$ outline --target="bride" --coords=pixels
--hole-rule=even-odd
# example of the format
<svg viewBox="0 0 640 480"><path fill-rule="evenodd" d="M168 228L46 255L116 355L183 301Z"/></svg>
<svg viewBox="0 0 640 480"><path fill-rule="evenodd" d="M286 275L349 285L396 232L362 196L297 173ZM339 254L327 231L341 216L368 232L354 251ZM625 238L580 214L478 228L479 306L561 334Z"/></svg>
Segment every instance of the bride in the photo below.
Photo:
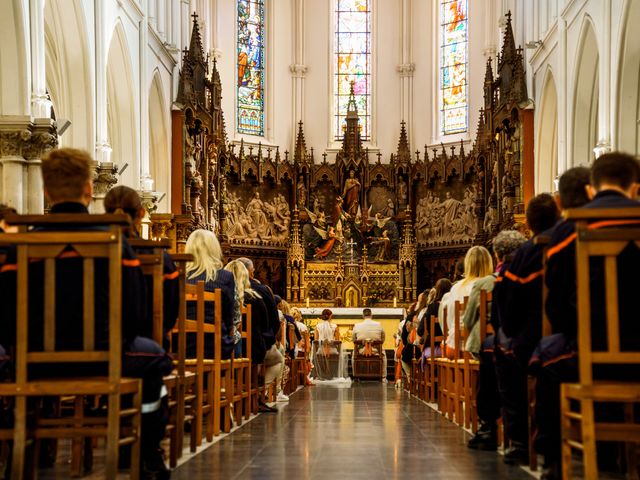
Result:
<svg viewBox="0 0 640 480"><path fill-rule="evenodd" d="M322 311L321 320L317 325L315 331L315 338L313 344L312 359L314 367L312 373L317 381L346 382L350 382L347 372L347 364L346 351L342 351L342 344L337 325L331 322L333 311L326 309Z"/></svg>

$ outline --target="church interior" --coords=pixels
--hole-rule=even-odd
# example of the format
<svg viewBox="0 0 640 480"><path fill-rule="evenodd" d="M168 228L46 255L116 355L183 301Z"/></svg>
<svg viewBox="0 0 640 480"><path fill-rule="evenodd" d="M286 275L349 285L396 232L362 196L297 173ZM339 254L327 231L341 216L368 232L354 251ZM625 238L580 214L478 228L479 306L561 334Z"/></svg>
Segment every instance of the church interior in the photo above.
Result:
<svg viewBox="0 0 640 480"><path fill-rule="evenodd" d="M640 475L640 338L635 324L640 254L640 35L640 0L1 0L0 5L0 479L117 478L148 479L394 478L637 479Z"/></svg>

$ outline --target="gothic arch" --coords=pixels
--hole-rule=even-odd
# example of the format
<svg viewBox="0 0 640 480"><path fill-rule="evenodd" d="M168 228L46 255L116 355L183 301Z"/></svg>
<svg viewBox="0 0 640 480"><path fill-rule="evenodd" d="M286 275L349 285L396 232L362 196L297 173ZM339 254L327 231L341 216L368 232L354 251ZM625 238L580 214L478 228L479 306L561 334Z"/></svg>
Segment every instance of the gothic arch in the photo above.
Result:
<svg viewBox="0 0 640 480"><path fill-rule="evenodd" d="M538 114L537 125L536 172L536 192L550 192L554 190L554 181L558 173L558 107L557 92L554 77L550 69L545 76L544 85L540 99L540 108L536 110Z"/></svg>
<svg viewBox="0 0 640 480"><path fill-rule="evenodd" d="M640 74L640 30L637 24L640 19L640 2L630 0L626 2L623 16L621 46L619 57L618 85L617 128L618 135L617 142L618 149L624 151L635 154L640 153L640 125L638 121L640 117L640 85L638 81Z"/></svg>
<svg viewBox="0 0 640 480"><path fill-rule="evenodd" d="M78 0L48 0L45 5L45 56L47 87L57 119L68 119L72 121L72 125L61 138L61 145L68 145L93 151L94 137L93 126L94 120L93 83L91 69L91 62L88 50L89 42L84 17L82 3Z"/></svg>
<svg viewBox="0 0 640 480"><path fill-rule="evenodd" d="M109 49L107 64L107 72L108 136L112 151L112 161L121 168L129 164L121 179L121 183L137 188L139 183L139 163L136 116L137 107L136 98L134 94L132 68L124 30L121 24L117 23L113 33Z"/></svg>
<svg viewBox="0 0 640 480"><path fill-rule="evenodd" d="M168 111L161 79L159 74L156 70L152 80L149 93L149 136L150 174L155 183L155 190L167 194L159 206L159 211L168 211L170 203L169 197L170 191L170 164L168 131L166 113Z"/></svg>
<svg viewBox="0 0 640 480"><path fill-rule="evenodd" d="M587 164L594 158L593 149L598 142L599 70L599 49L592 21L589 17L585 17L578 49L579 54L575 71L572 152L568 167Z"/></svg>
<svg viewBox="0 0 640 480"><path fill-rule="evenodd" d="M30 65L27 64L29 43L28 34L25 23L29 13L25 9L25 3L20 0L4 0L2 7L2 13L0 17L0 42L2 46L0 54L0 111L4 115L28 115L30 111L30 95L28 82Z"/></svg>

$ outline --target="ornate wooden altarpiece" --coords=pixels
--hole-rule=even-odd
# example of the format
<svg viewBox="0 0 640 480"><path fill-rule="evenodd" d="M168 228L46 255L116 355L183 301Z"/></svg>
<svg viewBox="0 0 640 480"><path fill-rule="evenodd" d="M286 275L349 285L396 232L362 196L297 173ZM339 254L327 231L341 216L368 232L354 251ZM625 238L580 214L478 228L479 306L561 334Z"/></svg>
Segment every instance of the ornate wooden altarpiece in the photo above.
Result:
<svg viewBox="0 0 640 480"><path fill-rule="evenodd" d="M451 275L455 264L472 244L487 244L499 230L523 224L524 204L533 194L533 114L527 94L522 51L516 48L509 13L496 77L489 59L484 82L484 107L481 111L475 142L468 153L464 143L411 153L405 123L401 124L397 151L384 163L381 154L372 155L363 145L354 97L350 99L342 147L333 163L328 162L326 153L319 162L306 146L303 123L299 123L295 152L282 155L278 149L228 144L222 114L220 81L215 61L210 75L195 17L190 49L184 52L176 111L173 115L173 159L172 224L165 215L152 219L157 237L171 231L179 249L194 228L207 228L219 234L227 258L246 256L255 260L256 276L294 304L353 306L371 305L389 306L414 300L418 292L433 285L438 278Z"/></svg>

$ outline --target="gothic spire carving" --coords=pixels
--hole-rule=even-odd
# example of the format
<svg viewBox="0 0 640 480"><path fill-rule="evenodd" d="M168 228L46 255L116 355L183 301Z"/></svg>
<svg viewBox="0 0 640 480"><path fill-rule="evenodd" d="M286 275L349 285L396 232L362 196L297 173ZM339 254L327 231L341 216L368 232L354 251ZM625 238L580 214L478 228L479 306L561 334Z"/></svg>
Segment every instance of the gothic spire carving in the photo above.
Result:
<svg viewBox="0 0 640 480"><path fill-rule="evenodd" d="M298 127L299 125L297 136L295 149L294 154L294 163L304 163L307 155L306 141L305 139L303 127L303 122L299 121Z"/></svg>
<svg viewBox="0 0 640 480"><path fill-rule="evenodd" d="M507 21L503 38L503 46L501 55L500 60L500 67L505 63L513 63L516 59L517 55L517 51L514 34L512 26L512 15L510 11L506 14Z"/></svg>
<svg viewBox="0 0 640 480"><path fill-rule="evenodd" d="M406 122L402 120L401 125L401 129L400 136L398 144L397 153L397 157L399 160L404 159L410 159L411 155L410 149L406 127Z"/></svg>
<svg viewBox="0 0 640 480"><path fill-rule="evenodd" d="M347 107L346 126L346 130L343 139L342 153L348 158L354 158L362 152L362 142L360 132L359 118L357 106L355 98L354 87L354 83L352 80L350 88L350 95Z"/></svg>
<svg viewBox="0 0 640 480"><path fill-rule="evenodd" d="M183 105L190 103L194 105L198 103L205 106L206 101L205 88L206 78L208 74L208 64L204 54L198 22L198 16L194 12L193 17L193 28L189 48L183 51L182 70L180 73L180 81L178 89L177 102Z"/></svg>

